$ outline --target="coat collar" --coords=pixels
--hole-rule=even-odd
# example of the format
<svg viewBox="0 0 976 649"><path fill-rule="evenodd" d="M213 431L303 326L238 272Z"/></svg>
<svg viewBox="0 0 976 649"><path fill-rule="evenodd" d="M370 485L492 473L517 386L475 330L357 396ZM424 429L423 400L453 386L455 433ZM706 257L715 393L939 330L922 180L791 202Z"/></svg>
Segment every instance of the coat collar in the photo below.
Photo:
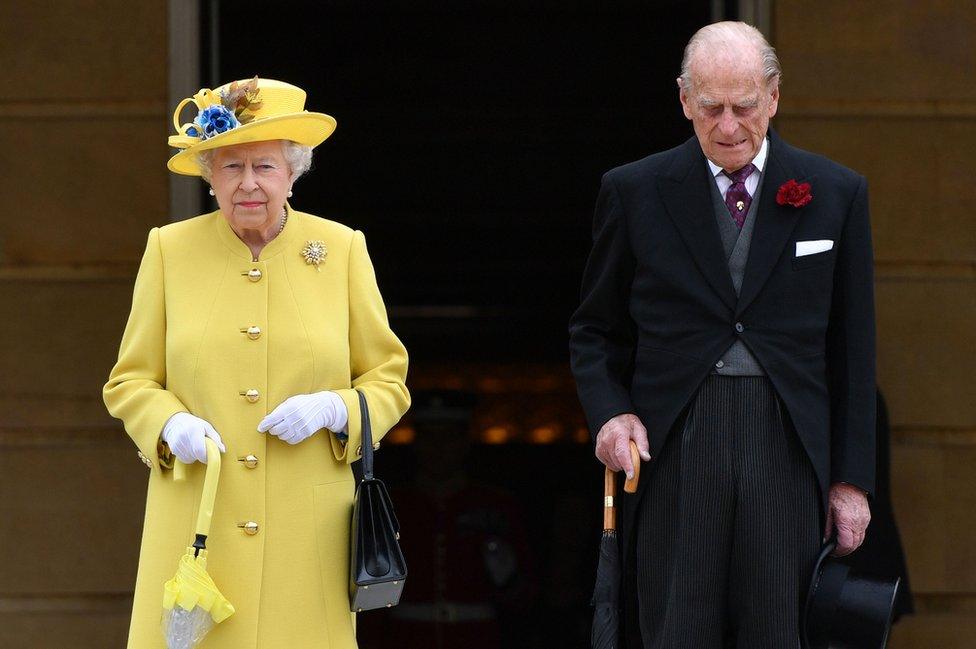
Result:
<svg viewBox="0 0 976 649"><path fill-rule="evenodd" d="M678 148L671 166L659 177L658 186L660 195L668 212L698 267L708 282L728 307L734 311L736 301L736 295L725 257L718 228L716 223L708 184L711 180L702 150L696 137L692 137Z"/></svg>
<svg viewBox="0 0 976 649"><path fill-rule="evenodd" d="M294 242L301 227L302 213L294 210L286 201L286 208L288 216L284 229L275 238L268 242L260 254L259 261L265 261L292 247L297 255L299 248L294 248ZM252 254L249 248L234 232L227 220L219 209L210 215L214 222L218 236L225 246L237 256L253 262Z"/></svg>
<svg viewBox="0 0 976 649"><path fill-rule="evenodd" d="M801 179L803 174L795 155L771 128L768 132L769 150L753 236L740 294L737 299L722 246L711 200L709 170L698 140L694 136L679 147L671 165L658 179L659 191L666 208L702 274L727 306L737 315L741 314L757 296L780 256L799 218L800 210L776 204L777 189L790 178Z"/></svg>

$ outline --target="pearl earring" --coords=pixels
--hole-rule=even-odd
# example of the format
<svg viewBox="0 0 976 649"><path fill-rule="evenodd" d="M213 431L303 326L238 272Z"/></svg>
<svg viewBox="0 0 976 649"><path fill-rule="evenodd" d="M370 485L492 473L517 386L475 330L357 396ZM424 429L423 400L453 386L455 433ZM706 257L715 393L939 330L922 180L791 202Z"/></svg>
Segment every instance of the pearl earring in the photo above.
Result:
<svg viewBox="0 0 976 649"><path fill-rule="evenodd" d="M293 196L293 194L292 190L289 190L287 193L287 197L289 197L289 198Z"/></svg>
<svg viewBox="0 0 976 649"><path fill-rule="evenodd" d="M215 196L215 192L213 188L211 187L209 190L209 195L211 196Z"/></svg>

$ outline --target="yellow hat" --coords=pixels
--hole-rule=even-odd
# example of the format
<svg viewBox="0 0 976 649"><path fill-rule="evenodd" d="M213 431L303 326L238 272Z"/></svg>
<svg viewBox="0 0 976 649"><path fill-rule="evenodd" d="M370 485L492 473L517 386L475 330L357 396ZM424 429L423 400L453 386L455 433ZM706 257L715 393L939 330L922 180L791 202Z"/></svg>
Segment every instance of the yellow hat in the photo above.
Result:
<svg viewBox="0 0 976 649"><path fill-rule="evenodd" d="M304 111L306 93L300 88L280 81L255 78L232 82L214 90L203 88L192 97L184 99L175 109L173 121L177 134L169 137L169 145L182 150L168 161L168 168L175 173L194 176L201 174L195 157L199 152L235 144L282 139L313 147L327 139L336 128L336 120L329 115ZM192 123L180 124L180 114L188 104L194 104L198 111Z"/></svg>

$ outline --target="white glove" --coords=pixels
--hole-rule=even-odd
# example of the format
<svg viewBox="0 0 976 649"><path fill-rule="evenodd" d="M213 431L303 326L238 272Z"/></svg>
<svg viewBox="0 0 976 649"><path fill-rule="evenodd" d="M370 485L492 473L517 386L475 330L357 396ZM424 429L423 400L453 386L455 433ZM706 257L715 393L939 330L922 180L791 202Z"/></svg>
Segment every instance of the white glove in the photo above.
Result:
<svg viewBox="0 0 976 649"><path fill-rule="evenodd" d="M339 433L346 427L348 412L344 403L339 395L330 390L316 393L296 395L285 400L262 420L256 429L260 432L267 432L290 444L297 444L324 428Z"/></svg>
<svg viewBox="0 0 976 649"><path fill-rule="evenodd" d="M206 436L214 441L223 453L227 451L220 436L210 423L187 412L179 412L170 417L164 426L161 435L162 440L166 442L173 454L182 462L188 464L198 461L207 464L207 452L204 440Z"/></svg>

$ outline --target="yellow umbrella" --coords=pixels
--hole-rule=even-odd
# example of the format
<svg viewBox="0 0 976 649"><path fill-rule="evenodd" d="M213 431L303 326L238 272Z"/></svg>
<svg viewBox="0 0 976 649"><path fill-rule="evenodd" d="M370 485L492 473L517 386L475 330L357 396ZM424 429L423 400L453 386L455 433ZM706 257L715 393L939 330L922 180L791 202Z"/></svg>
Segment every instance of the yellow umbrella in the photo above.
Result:
<svg viewBox="0 0 976 649"><path fill-rule="evenodd" d="M234 608L219 591L206 570L207 561L206 540L210 528L220 468L220 452L215 443L207 437L206 442L208 460L201 502L196 527L196 538L193 544L181 558L175 576L164 584L162 626L168 649L190 649L196 646L211 629L234 613ZM177 461L174 467L174 480L185 480L185 465Z"/></svg>

